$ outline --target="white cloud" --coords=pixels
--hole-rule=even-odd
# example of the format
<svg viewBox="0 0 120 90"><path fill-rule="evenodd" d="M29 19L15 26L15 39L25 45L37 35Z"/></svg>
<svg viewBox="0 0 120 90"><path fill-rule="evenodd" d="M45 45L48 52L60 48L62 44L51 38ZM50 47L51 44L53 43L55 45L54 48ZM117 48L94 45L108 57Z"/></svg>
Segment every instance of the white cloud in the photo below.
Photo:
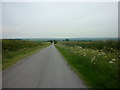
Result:
<svg viewBox="0 0 120 90"><path fill-rule="evenodd" d="M10 3L6 2L8 3L3 3L3 26L6 27L3 32L5 32L3 36L6 37L41 37L47 38L60 37L117 37L118 29L117 31L118 24L117 26L118 18L117 7L117 3L109 2L111 3L93 3L89 2L85 3Z"/></svg>
<svg viewBox="0 0 120 90"><path fill-rule="evenodd" d="M120 0L0 0L3 2L118 2Z"/></svg>

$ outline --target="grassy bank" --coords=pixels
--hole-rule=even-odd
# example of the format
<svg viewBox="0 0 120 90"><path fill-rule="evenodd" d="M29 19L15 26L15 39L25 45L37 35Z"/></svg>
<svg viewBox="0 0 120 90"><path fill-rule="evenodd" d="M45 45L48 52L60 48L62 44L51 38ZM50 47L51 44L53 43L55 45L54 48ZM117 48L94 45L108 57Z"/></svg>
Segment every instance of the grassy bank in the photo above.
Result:
<svg viewBox="0 0 120 90"><path fill-rule="evenodd" d="M113 45L113 43L108 46L107 42L60 42L62 43L58 43L56 46L58 49L62 54L64 56L68 63L76 72L85 82L88 86L88 87L95 88L117 88L119 87L118 83L119 85L118 78L119 80L118 69L119 67L118 62L118 58L119 52L117 47L116 49L116 47L118 43L116 42L115 41Z"/></svg>
<svg viewBox="0 0 120 90"><path fill-rule="evenodd" d="M2 68L3 70L18 62L20 60L35 53L44 48L50 45L50 43L46 42L33 42L29 41L15 40L3 40L2 43Z"/></svg>

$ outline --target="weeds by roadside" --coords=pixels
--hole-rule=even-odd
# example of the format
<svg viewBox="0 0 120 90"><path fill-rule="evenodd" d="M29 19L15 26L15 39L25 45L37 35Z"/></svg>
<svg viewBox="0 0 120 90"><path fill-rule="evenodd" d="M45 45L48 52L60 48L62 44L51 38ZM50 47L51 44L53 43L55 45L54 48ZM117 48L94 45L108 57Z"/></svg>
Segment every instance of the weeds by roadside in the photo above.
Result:
<svg viewBox="0 0 120 90"><path fill-rule="evenodd" d="M36 52L39 51L39 50L44 48L50 45L50 43L46 42L34 42L30 41L16 40L3 40L2 43L2 68L3 70L9 67L14 64L18 61L30 55L31 55Z"/></svg>
<svg viewBox="0 0 120 90"><path fill-rule="evenodd" d="M62 42L56 45L56 46L58 49L62 54L70 65L71 66L76 70L80 77L82 77L90 87L95 88L118 88L119 86L119 80L118 82L119 76L118 71L119 67L118 62L119 52L117 46L117 42L114 42L114 45L113 43L108 46L107 42L76 42L72 41L73 42ZM94 45L92 44L89 43L94 43ZM99 43L103 43L101 44ZM104 43L104 46L103 44ZM99 48L100 47L102 48Z"/></svg>

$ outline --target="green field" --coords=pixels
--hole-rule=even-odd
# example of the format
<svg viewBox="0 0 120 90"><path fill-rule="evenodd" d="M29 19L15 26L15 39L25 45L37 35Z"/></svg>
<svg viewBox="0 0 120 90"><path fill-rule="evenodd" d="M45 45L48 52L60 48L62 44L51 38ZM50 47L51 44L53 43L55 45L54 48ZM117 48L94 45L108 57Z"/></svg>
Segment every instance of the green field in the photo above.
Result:
<svg viewBox="0 0 120 90"><path fill-rule="evenodd" d="M68 63L71 67L78 75L79 77L83 79L87 86L93 88L116 88L120 87L119 80L119 72L120 68L118 60L118 57L120 57L119 46L117 41L82 41L65 41L61 42L58 42L56 45L56 46L63 56L64 56Z"/></svg>
<svg viewBox="0 0 120 90"><path fill-rule="evenodd" d="M44 48L50 45L50 43L48 42L34 42L30 41L18 40L2 40L2 63L1 61L2 65L2 68L3 70L18 62L20 60L28 56L33 54L34 53L35 53Z"/></svg>

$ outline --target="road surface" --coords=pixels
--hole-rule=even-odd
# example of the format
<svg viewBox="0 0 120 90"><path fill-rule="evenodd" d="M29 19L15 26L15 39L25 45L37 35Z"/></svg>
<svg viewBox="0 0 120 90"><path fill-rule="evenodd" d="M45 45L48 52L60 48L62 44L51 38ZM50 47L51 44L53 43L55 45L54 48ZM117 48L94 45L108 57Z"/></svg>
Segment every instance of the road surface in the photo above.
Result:
<svg viewBox="0 0 120 90"><path fill-rule="evenodd" d="M76 75L68 66L64 59L55 47L56 46L52 45L48 47L31 56L30 56L14 65L8 69L3 72L3 88L86 88L86 87L83 83Z"/></svg>

